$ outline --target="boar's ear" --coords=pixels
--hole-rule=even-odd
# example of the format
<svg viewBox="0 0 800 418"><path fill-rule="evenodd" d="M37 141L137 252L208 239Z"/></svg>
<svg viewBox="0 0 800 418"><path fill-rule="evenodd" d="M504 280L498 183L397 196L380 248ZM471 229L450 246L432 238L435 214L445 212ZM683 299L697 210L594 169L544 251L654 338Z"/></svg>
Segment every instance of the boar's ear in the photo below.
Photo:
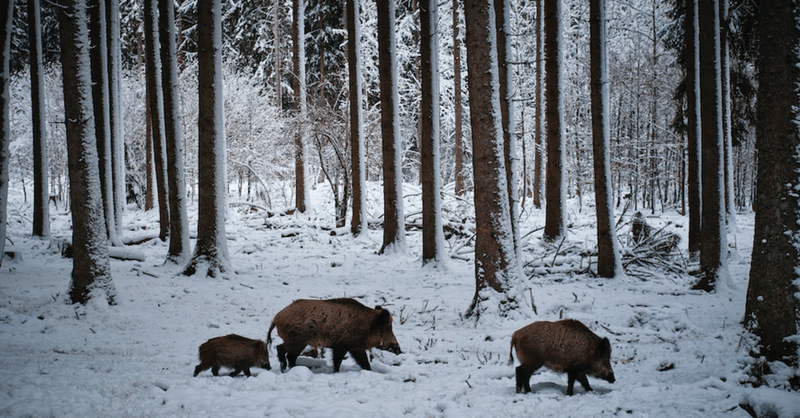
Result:
<svg viewBox="0 0 800 418"><path fill-rule="evenodd" d="M599 342L598 347L600 355L610 354L611 352L611 348L609 338L605 337L600 341Z"/></svg>
<svg viewBox="0 0 800 418"><path fill-rule="evenodd" d="M390 325L392 320L390 313L387 310L381 309L380 312L375 320L374 325L377 327L384 327Z"/></svg>
<svg viewBox="0 0 800 418"><path fill-rule="evenodd" d="M376 305L375 308L375 310L381 310L383 309L381 305Z"/></svg>

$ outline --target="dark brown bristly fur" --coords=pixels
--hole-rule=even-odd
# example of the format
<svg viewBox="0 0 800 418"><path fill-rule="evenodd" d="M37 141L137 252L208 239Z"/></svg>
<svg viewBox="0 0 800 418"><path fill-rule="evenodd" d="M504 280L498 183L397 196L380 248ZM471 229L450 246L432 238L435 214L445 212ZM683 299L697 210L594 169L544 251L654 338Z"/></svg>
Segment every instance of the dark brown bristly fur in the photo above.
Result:
<svg viewBox="0 0 800 418"><path fill-rule="evenodd" d="M513 353L515 349L520 365L516 369L516 389L518 393L531 391L529 380L532 374L542 366L554 371L568 374L567 395L573 395L574 381L579 381L586 391L592 390L587 379L587 375L599 378L613 383L615 379L610 363L611 346L608 339L599 337L578 320L563 320L554 322L541 321L533 323L514 332L511 341L510 361L513 365Z"/></svg>
<svg viewBox="0 0 800 418"><path fill-rule="evenodd" d="M217 376L221 366L235 369L229 376L234 376L243 371L245 375L250 377L250 367L260 367L269 370L271 367L269 362L268 347L264 341L251 339L234 334L210 339L199 347L199 358L201 363L195 368L194 376L211 367L213 376Z"/></svg>
<svg viewBox="0 0 800 418"><path fill-rule="evenodd" d="M329 347L333 350L334 372L338 372L345 354L349 352L354 359L363 369L370 370L370 366L366 351L372 348L377 348L399 354L401 350L392 330L392 317L388 311L378 306L374 309L365 306L356 300L347 298L325 300L297 300L276 314L268 333L268 343L271 343L271 333L274 327L284 342L276 347L282 371L294 366L297 358L306 346L319 347Z"/></svg>

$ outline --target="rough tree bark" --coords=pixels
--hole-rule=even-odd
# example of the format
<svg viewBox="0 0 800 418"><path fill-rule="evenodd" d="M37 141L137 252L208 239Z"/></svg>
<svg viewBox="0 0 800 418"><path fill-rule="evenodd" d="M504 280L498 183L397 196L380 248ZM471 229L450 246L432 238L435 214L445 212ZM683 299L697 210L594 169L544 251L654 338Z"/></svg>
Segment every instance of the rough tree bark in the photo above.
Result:
<svg viewBox="0 0 800 418"><path fill-rule="evenodd" d="M800 324L800 305L797 272L800 267L800 253L796 244L800 238L800 200L796 191L800 183L798 176L800 162L797 118L798 92L796 85L800 75L797 47L800 37L798 26L798 1L761 1L759 17L758 97L756 131L756 147L759 154L756 197L754 202L755 218L752 258L746 299L745 326L760 339L754 355L763 357L768 361L782 361L795 368L798 364L798 340L787 338L797 335ZM793 386L799 385L795 376Z"/></svg>
<svg viewBox="0 0 800 418"><path fill-rule="evenodd" d="M379 71L380 79L381 119L382 149L383 153L384 227L383 243L380 253L405 251L405 230L402 183L402 172L400 143L401 139L399 109L398 77L397 68L395 29L395 7L393 2L377 2L378 16Z"/></svg>
<svg viewBox="0 0 800 418"><path fill-rule="evenodd" d="M73 262L72 279L68 292L73 303L85 303L92 297L105 297L108 303L113 305L116 295L110 272L110 264L101 190L98 186L100 181L91 91L92 81L91 77L87 10L85 0L60 0L58 15L59 21L67 145L70 186L70 200L72 219L72 246Z"/></svg>
<svg viewBox="0 0 800 418"><path fill-rule="evenodd" d="M184 270L184 274L193 275L202 268L207 276L215 277L220 275L224 276L232 272L226 239L225 219L227 186L225 162L225 136L223 106L221 0L204 0L198 2L198 110L198 231L194 254Z"/></svg>

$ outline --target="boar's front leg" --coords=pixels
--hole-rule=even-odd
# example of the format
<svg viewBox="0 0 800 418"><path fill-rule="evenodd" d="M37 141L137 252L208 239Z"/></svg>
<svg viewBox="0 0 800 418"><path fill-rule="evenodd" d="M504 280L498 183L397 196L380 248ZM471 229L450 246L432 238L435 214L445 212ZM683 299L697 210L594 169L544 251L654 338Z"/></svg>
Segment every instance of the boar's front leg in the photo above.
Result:
<svg viewBox="0 0 800 418"><path fill-rule="evenodd" d="M348 350L340 347L332 347L333 353L334 373L339 372L341 364Z"/></svg>
<svg viewBox="0 0 800 418"><path fill-rule="evenodd" d="M572 371L568 371L568 380L567 395L571 397L574 393L573 388L574 390L574 384L576 380L583 386L586 391L593 391L589 384L585 373L578 372Z"/></svg>
<svg viewBox="0 0 800 418"><path fill-rule="evenodd" d="M371 370L370 364L365 350L361 349L355 349L349 351L351 355L356 362L362 369L367 370Z"/></svg>

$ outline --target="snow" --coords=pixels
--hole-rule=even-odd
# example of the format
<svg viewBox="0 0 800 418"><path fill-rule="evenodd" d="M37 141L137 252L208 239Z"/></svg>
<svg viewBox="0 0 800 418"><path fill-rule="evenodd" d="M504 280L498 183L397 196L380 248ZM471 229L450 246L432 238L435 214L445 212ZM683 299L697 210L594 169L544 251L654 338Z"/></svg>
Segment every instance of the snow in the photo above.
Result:
<svg viewBox="0 0 800 418"><path fill-rule="evenodd" d="M98 297L85 306L64 303L72 264L46 242L29 236L30 223L12 214L8 232L24 260L5 260L0 275L0 417L220 417L333 417L372 416L391 417L598 416L749 416L738 404L747 403L761 413L787 417L800 416L800 394L772 388L754 388L742 383L749 344L741 329L753 225L753 214L740 215L739 260L730 262L731 276L736 285L730 292L709 294L688 290L694 278L656 272L647 280L631 277L610 280L583 275L556 273L536 275L525 280L531 296L518 313L503 319L487 310L478 321L461 319L474 294L474 266L470 255L467 260L452 258L445 268L421 268L412 257L377 256L382 231L371 230L355 239L320 229L334 224L333 211L268 218L237 207L230 209L227 228L231 262L237 272L228 280L178 275L180 267L162 262L169 246L155 239L134 247L146 255L146 261L110 261L119 304L109 307ZM264 340L273 315L297 298L355 297L368 306L383 305L393 314L395 334L404 353L399 355L373 350L372 371L361 370L349 356L335 375L329 350L324 359L300 358L297 367L281 374L273 346L271 350L272 370L252 369L253 377L213 377L208 370L193 378L198 346L209 338L234 333ZM565 396L567 377L542 369L531 378L533 394L515 394L514 366L508 364L510 335L533 319L554 320L564 317L577 319L611 341L615 384L589 378L595 391L587 393L578 385L574 397ZM157 211L143 213L128 206L125 225L158 232ZM69 215L52 210L53 237L69 236ZM569 229L569 239L591 247L596 231L586 226ZM522 236L544 223L544 212L535 210L521 222ZM321 185L314 190L315 208L333 207L329 191ZM672 212L663 215L685 239L686 220ZM526 240L525 263L534 259L539 230ZM409 252L420 251L421 235L418 231L407 233ZM574 225L592 225L592 211L574 212ZM10 197L13 207L24 207L21 190L12 186ZM406 199L406 206L415 211L420 207L419 197ZM189 221L196 225L196 205L190 205ZM368 183L369 190L380 190L380 183ZM283 239L286 229L297 233ZM782 370L788 377L797 370Z"/></svg>

